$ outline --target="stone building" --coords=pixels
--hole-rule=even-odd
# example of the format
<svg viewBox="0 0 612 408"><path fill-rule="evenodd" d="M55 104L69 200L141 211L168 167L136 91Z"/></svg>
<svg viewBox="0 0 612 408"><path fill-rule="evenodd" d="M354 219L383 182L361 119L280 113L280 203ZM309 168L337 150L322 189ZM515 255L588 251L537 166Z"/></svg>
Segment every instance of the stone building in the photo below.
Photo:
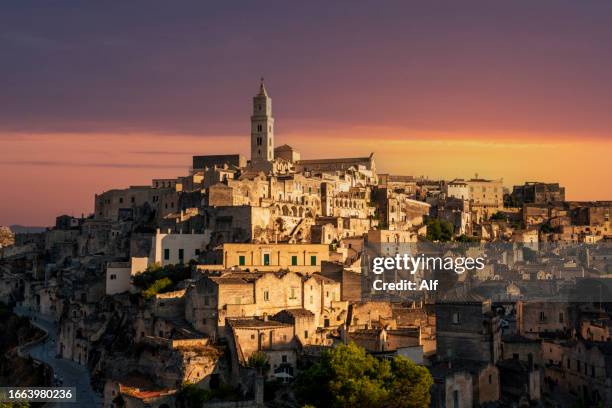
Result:
<svg viewBox="0 0 612 408"><path fill-rule="evenodd" d="M490 180L475 178L470 180L456 179L446 184L445 188L445 192L448 197L453 197L465 200L469 200L475 223L479 223L487 219L498 211L503 210L503 189L502 180Z"/></svg>
<svg viewBox="0 0 612 408"><path fill-rule="evenodd" d="M321 271L321 263L329 260L329 246L322 244L254 244L227 243L222 246L222 264L224 268L238 267L244 269L263 271L277 271L281 269L304 272L308 273Z"/></svg>
<svg viewBox="0 0 612 408"><path fill-rule="evenodd" d="M330 173L349 170L351 168L357 168L361 167L366 170L374 172L376 171L376 167L374 159L374 153L372 153L366 157L346 158L318 159L300 160L296 162L296 172L325 173L330 172Z"/></svg>
<svg viewBox="0 0 612 408"><path fill-rule="evenodd" d="M414 177L410 176L395 175L387 174L378 174L378 185L389 189L393 191L400 192L406 195L411 198L416 198L417 183Z"/></svg>
<svg viewBox="0 0 612 408"><path fill-rule="evenodd" d="M134 275L144 272L148 265L148 258L140 258L132 257L129 262L109 262L106 267L106 294L111 295L129 291L132 286L131 280Z"/></svg>
<svg viewBox="0 0 612 408"><path fill-rule="evenodd" d="M274 148L274 154L276 158L282 159L288 162L293 163L298 162L301 156L299 152L292 147L286 144Z"/></svg>
<svg viewBox="0 0 612 408"><path fill-rule="evenodd" d="M543 385L551 392L568 401L579 399L590 402L594 406L609 406L612 401L612 385L610 381L612 370L612 348L609 342L593 342L580 339L564 340L552 340L545 340L542 344L543 357L546 362Z"/></svg>
<svg viewBox="0 0 612 408"><path fill-rule="evenodd" d="M188 233L163 233L158 229L152 240L151 252L149 258L149 263L163 266L177 264L186 264L193 260L198 260L201 254L210 242L210 231L206 231L202 234Z"/></svg>
<svg viewBox="0 0 612 408"><path fill-rule="evenodd" d="M531 301L518 301L516 305L517 315L517 325L518 333L526 337L533 338L537 337L542 333L562 333L571 329L573 325L568 304L560 302L540 301L533 300Z"/></svg>
<svg viewBox="0 0 612 408"><path fill-rule="evenodd" d="M227 334L233 359L237 361L236 367L240 365L246 366L250 357L257 352L264 352L267 357L270 368L267 379L276 379L293 378L297 373L297 339L294 335L294 329L293 325L273 320L268 320L267 317L262 319L254 318L242 318L228 319Z"/></svg>
<svg viewBox="0 0 612 408"><path fill-rule="evenodd" d="M238 168L244 168L246 165L246 158L239 154L230 154L226 155L215 155L193 156L193 162L192 166L194 170L197 169L202 169L218 167L221 168L228 166Z"/></svg>
<svg viewBox="0 0 612 408"><path fill-rule="evenodd" d="M444 299L437 301L435 306L437 347L436 352L440 359L463 359L475 361L489 362L495 364L501 356L501 329L499 317L491 309L491 302L476 296L468 295L464 296L450 296Z"/></svg>
<svg viewBox="0 0 612 408"><path fill-rule="evenodd" d="M196 329L213 337L225 335L224 327L228 318L272 316L281 311L291 309L306 309L313 313L315 321L322 328L328 321L328 326L336 326L345 322L338 319L342 312L346 313L346 302L340 301L340 284L316 274L308 276L292 272L235 272L229 271L214 275L205 275L194 284L187 289L185 296L185 317Z"/></svg>
<svg viewBox="0 0 612 408"><path fill-rule="evenodd" d="M423 217L429 215L431 205L427 203L409 198L408 194L384 187L376 190L375 195L380 223L385 229L398 230L410 230L423 224Z"/></svg>
<svg viewBox="0 0 612 408"><path fill-rule="evenodd" d="M132 186L126 189L113 189L100 194L96 194L94 205L94 218L113 221L138 219L142 217L148 217L154 213L159 220L169 214L180 211L179 204L179 195L173 187L155 188L148 186Z"/></svg>
<svg viewBox="0 0 612 408"><path fill-rule="evenodd" d="M559 183L527 182L523 185L519 186L514 186L511 195L513 204L516 206L521 206L524 204L546 204L550 202L558 202L565 201L565 188L560 186Z"/></svg>

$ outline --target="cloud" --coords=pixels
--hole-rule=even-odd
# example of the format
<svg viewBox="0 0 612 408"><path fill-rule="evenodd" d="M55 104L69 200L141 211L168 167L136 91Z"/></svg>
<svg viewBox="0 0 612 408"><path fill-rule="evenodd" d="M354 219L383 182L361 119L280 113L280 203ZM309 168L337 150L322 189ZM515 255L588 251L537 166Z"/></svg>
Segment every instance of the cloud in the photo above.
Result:
<svg viewBox="0 0 612 408"><path fill-rule="evenodd" d="M23 47L45 52L52 52L69 50L71 47L65 42L43 36L21 31L11 31L3 33L0 39L18 47Z"/></svg>
<svg viewBox="0 0 612 408"><path fill-rule="evenodd" d="M128 151L127 153L131 154L146 155L194 155L194 151Z"/></svg>
<svg viewBox="0 0 612 408"><path fill-rule="evenodd" d="M10 161L5 160L0 161L0 165L23 166L63 167L94 168L115 168L138 169L184 169L188 167L186 164L169 164L147 163L89 163L60 161L46 161L42 160L38 161Z"/></svg>

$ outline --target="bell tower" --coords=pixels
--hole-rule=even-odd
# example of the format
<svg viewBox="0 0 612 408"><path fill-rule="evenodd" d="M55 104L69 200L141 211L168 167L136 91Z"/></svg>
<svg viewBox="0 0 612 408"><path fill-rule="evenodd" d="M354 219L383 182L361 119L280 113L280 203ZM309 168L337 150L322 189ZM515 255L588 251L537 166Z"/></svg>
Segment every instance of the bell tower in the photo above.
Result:
<svg viewBox="0 0 612 408"><path fill-rule="evenodd" d="M253 113L251 117L251 166L263 169L271 168L271 164L274 160L274 120L272 116L272 107L271 98L269 97L265 88L263 78L261 78L259 93L253 97Z"/></svg>

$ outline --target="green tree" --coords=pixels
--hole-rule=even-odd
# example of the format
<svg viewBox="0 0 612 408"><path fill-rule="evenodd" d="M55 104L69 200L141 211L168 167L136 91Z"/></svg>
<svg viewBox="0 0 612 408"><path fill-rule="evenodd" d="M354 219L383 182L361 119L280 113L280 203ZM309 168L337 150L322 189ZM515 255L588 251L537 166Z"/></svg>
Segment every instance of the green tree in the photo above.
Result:
<svg viewBox="0 0 612 408"><path fill-rule="evenodd" d="M158 263L148 267L146 271L133 277L133 285L143 290L142 294L145 299L149 299L158 293L162 293L174 290L178 283L191 277L192 260L189 264L181 264L160 266Z"/></svg>
<svg viewBox="0 0 612 408"><path fill-rule="evenodd" d="M474 237L466 235L467 234L463 234L461 235L455 239L456 242L465 243L479 243L480 241L481 240L477 237Z"/></svg>
<svg viewBox="0 0 612 408"><path fill-rule="evenodd" d="M507 215L502 212L498 211L490 217L491 220L502 221L506 221L507 219Z"/></svg>
<svg viewBox="0 0 612 408"><path fill-rule="evenodd" d="M332 407L339 408L361 406L372 408L415 408L428 407L430 402L429 389L433 382L431 376L427 370L402 357L398 357L391 361L380 360L366 353L364 349L352 343L348 345L341 345L324 353L320 361L302 372L296 382L296 392L302 403L309 404L319 407Z"/></svg>
<svg viewBox="0 0 612 408"><path fill-rule="evenodd" d="M433 384L433 380L429 372L425 367L419 366L410 360L402 357L398 357L391 361L391 368L393 375L393 379L388 387L391 391L386 407L399 407L413 408L428 407L430 403L430 395L429 390Z"/></svg>
<svg viewBox="0 0 612 408"><path fill-rule="evenodd" d="M212 398L212 392L198 387L194 384L188 383L184 383L181 388L177 394L177 398L178 406L185 408L192 408L201 407L204 403Z"/></svg>
<svg viewBox="0 0 612 408"><path fill-rule="evenodd" d="M426 224L427 228L427 232L426 236L428 240L433 241L447 242L451 240L453 236L454 230L454 225L447 221L434 218L429 218Z"/></svg>
<svg viewBox="0 0 612 408"><path fill-rule="evenodd" d="M153 297L157 294L162 293L169 290L173 286L173 282L169 278L165 277L157 280L149 287L143 292L143 296L145 299L149 299Z"/></svg>
<svg viewBox="0 0 612 408"><path fill-rule="evenodd" d="M247 360L247 364L249 367L256 368L259 372L264 373L268 371L270 367L269 359L266 353L261 351L257 351L252 354Z"/></svg>

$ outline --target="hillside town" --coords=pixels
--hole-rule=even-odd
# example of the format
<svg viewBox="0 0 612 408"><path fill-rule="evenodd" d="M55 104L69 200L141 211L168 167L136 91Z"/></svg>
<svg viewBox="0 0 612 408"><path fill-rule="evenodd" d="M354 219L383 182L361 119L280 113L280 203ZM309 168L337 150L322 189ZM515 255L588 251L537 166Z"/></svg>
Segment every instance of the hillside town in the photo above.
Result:
<svg viewBox="0 0 612 408"><path fill-rule="evenodd" d="M276 142L271 98L262 80L252 102L250 158L230 151L223 155L194 155L189 173L151 180L148 185L122 186L95 194L91 216L58 215L55 225L42 232L13 233L8 227L0 229L0 301L52 331L45 345L55 357L49 364L61 381L64 360L89 375L90 393L102 407L177 407L191 387L206 393L205 407L303 407L292 387L302 371L332 348L353 343L381 361L401 356L428 370L433 381L429 394L432 407L570 407L580 401L585 406L612 405L612 201L579 202L566 200L566 189L558 183L529 181L513 186L477 175L469 179L438 180L378 172L375 153L365 151L361 157L335 158L323 157L304 159L294 147ZM397 291L375 292L370 260L374 254L396 254L408 251L446 256L469 253L485 257L485 268L457 275L434 270L416 274L414 279L438 279L440 290L403 293Z"/></svg>

